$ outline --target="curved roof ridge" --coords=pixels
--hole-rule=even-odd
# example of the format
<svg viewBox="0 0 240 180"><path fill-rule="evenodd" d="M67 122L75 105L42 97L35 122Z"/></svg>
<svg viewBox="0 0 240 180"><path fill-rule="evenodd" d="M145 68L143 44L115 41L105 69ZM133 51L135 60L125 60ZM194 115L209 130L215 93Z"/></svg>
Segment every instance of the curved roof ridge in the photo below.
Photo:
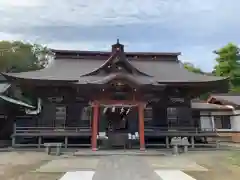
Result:
<svg viewBox="0 0 240 180"><path fill-rule="evenodd" d="M127 80L136 84L142 84L137 80L139 79L134 77L136 76L130 74L118 73L113 73L109 74L110 75L104 77L101 79L90 82L90 84L108 83L113 80L116 79L120 79ZM153 80L149 79L149 84L153 84L154 82Z"/></svg>
<svg viewBox="0 0 240 180"><path fill-rule="evenodd" d="M121 54L119 55L120 52L116 51L114 52L113 52L111 56L99 67L92 71L88 73L81 75L81 77L88 76L90 76L96 73L102 69L110 62L115 58L118 56L119 56L123 55L123 54ZM148 74L143 71L142 71L137 68L132 64L131 63L125 56L125 53L124 53L124 59L123 57L118 59L120 60L118 61L121 61L128 64L129 66L140 74L146 76L152 77L152 76Z"/></svg>
<svg viewBox="0 0 240 180"><path fill-rule="evenodd" d="M107 63L113 59L116 54L116 52L112 54L101 66L97 68L92 71L85 74L81 75L81 77L85 76L89 76L93 74L103 68Z"/></svg>

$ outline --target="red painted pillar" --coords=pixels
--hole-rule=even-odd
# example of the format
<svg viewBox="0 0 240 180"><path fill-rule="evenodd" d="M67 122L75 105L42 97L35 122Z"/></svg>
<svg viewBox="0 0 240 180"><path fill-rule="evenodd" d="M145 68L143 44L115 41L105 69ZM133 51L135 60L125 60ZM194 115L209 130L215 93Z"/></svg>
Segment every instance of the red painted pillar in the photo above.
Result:
<svg viewBox="0 0 240 180"><path fill-rule="evenodd" d="M140 144L140 150L143 151L145 150L145 142L144 127L144 105L143 103L139 103L138 107L139 121L139 128Z"/></svg>
<svg viewBox="0 0 240 180"><path fill-rule="evenodd" d="M99 104L98 102L94 102L93 107L93 112L92 127L92 140L91 138L92 142L91 142L92 144L92 150L95 151L97 150L97 140L98 128L99 112Z"/></svg>

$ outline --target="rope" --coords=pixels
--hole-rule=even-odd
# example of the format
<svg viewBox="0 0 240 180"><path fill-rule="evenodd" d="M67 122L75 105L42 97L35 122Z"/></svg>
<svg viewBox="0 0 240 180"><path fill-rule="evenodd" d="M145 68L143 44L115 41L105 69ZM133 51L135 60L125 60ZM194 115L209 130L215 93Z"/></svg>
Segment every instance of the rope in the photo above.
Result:
<svg viewBox="0 0 240 180"><path fill-rule="evenodd" d="M124 107L122 108L127 107L135 107L139 105L137 104L100 104L100 106L109 107L107 108L112 107Z"/></svg>

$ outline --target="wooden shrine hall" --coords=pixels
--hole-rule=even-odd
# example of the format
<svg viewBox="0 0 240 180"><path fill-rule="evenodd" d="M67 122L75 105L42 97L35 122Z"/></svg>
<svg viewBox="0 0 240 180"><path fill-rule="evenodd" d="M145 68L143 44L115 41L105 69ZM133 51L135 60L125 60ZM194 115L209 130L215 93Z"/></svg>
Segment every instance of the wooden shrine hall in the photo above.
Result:
<svg viewBox="0 0 240 180"><path fill-rule="evenodd" d="M224 91L223 87L227 87L227 79L219 77L202 75L189 72L183 67L178 59L179 53L132 52L124 52L124 46L117 41L109 52L97 51L52 50L55 54L55 60L47 67L37 71L3 74L8 81L19 86L24 94L29 94L33 97L41 99L42 103L42 110L33 121L25 122L16 122L14 129L13 140L18 137L24 138L37 137L39 145L47 138L65 138L65 146L71 144L69 139L73 138L80 144L86 136L91 142L92 150L98 150L99 144L104 144L99 141L103 135L105 140L117 144L118 140L126 144L120 137L125 137L130 140L132 136L139 141L136 142L141 150L145 149L146 143L153 139L158 140L162 137L181 136L196 136L197 123L193 121L192 114L191 99L195 98L204 93L218 90ZM199 130L197 135L202 136L213 135L210 130L205 133Z"/></svg>

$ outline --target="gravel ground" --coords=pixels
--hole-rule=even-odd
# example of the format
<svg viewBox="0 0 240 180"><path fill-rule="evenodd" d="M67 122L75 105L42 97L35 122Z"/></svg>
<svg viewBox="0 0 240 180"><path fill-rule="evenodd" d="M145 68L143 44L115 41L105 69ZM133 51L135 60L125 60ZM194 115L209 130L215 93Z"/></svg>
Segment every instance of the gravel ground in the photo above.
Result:
<svg viewBox="0 0 240 180"><path fill-rule="evenodd" d="M208 169L209 170L203 173L202 173L198 171L185 171L185 172L198 180L227 180L225 179L232 180L239 180L240 174L240 164L237 165L232 162L231 157L238 158L240 157L240 151L236 152L228 151L223 152L219 152L215 151L217 152L205 152L201 154L201 152L189 155L189 157L200 165ZM236 157L236 153L237 155L239 157ZM239 160L236 161L239 162Z"/></svg>
<svg viewBox="0 0 240 180"><path fill-rule="evenodd" d="M169 155L163 156L135 156L127 155L94 156L87 156L81 157L69 155L68 156L64 155L59 157L46 155L44 152L27 152L0 152L0 180L58 180L66 171L73 170L92 170L96 172L92 180L105 180L107 179L116 180L120 178L126 180L132 180L136 179L141 180L156 180L160 178L154 174L154 170L165 169L178 169L199 180L239 180L240 174L240 151L217 151L191 152L188 154L182 154L178 156L173 156Z"/></svg>

